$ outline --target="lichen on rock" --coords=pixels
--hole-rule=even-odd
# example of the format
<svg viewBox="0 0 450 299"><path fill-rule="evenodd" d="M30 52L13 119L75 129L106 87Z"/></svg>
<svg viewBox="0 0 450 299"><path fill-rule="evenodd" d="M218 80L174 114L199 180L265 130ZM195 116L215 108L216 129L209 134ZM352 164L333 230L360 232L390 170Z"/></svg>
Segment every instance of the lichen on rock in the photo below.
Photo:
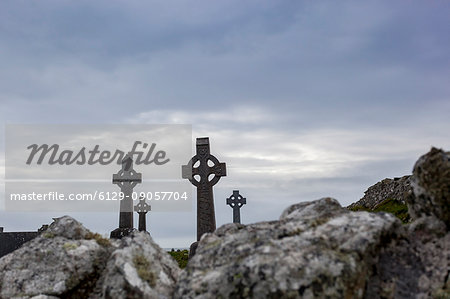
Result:
<svg viewBox="0 0 450 299"><path fill-rule="evenodd" d="M224 298L243 297L251 298L332 296L341 297L357 295L363 296L366 283L365 277L369 276L371 271L370 262L382 246L383 240L393 233L400 224L396 218L388 214L352 213L341 207L335 199L325 198L317 201L297 204L286 209L278 221L262 222L245 226L232 224L221 227L214 233L205 235L200 242L196 254L181 274L178 282L176 294L177 298L209 298L220 297Z"/></svg>
<svg viewBox="0 0 450 299"><path fill-rule="evenodd" d="M180 269L170 255L153 242L149 234L144 232L137 232L129 237L120 240L120 246L112 253L105 270L103 276L102 294L108 298L171 298L173 294L174 286L177 280Z"/></svg>
<svg viewBox="0 0 450 299"><path fill-rule="evenodd" d="M89 231L74 219L68 216L64 216L55 220L44 234L32 240L17 250L0 259L0 280L1 284L0 297L7 298L18 296L26 298L40 295L61 296L78 293L91 292L94 285L85 283L89 280L95 284L95 280L105 263L97 263L104 260L104 256L109 256L108 249L98 245L95 240L87 240L83 238Z"/></svg>
<svg viewBox="0 0 450 299"><path fill-rule="evenodd" d="M91 232L74 219L68 216L55 219L46 233L32 240L19 249L0 259L0 298L10 298L14 297L27 298L118 298L122 297L133 298L171 298L179 270L174 260L163 250L153 242L149 234L137 233L120 241L104 239L101 235Z"/></svg>

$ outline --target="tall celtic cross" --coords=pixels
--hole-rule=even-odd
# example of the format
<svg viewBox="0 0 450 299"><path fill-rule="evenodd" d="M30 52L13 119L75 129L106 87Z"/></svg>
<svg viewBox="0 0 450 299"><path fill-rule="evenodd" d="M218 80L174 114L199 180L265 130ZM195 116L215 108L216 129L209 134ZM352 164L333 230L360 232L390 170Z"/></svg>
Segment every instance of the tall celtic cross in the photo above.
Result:
<svg viewBox="0 0 450 299"><path fill-rule="evenodd" d="M182 166L182 177L189 180L193 185L197 187L197 241L199 241L202 235L205 233L213 232L216 228L216 227L213 192L213 187L219 180L222 176L226 176L226 163L220 163L217 158L210 154L210 149L209 138L196 138L196 155L192 157L188 164ZM194 246L194 253L196 247L195 243L190 247Z"/></svg>
<svg viewBox="0 0 450 299"><path fill-rule="evenodd" d="M228 198L226 200L226 204L233 208L233 223L240 223L240 209L245 203L246 205L246 198L244 198L239 194L239 190L233 190L233 194Z"/></svg>
<svg viewBox="0 0 450 299"><path fill-rule="evenodd" d="M151 206L145 202L145 198L143 197L141 197L139 203L134 206L134 210L139 214L139 223L138 230L141 231L146 231L146 216L147 212L151 211Z"/></svg>
<svg viewBox="0 0 450 299"><path fill-rule="evenodd" d="M137 184L142 182L142 177L141 173L137 173L133 168L133 160L129 153L122 159L122 169L118 173L113 175L113 184L117 184L120 188L124 198L120 202L119 228L111 232L111 238L120 238L124 236L129 234L133 229L133 204L132 193L134 188Z"/></svg>

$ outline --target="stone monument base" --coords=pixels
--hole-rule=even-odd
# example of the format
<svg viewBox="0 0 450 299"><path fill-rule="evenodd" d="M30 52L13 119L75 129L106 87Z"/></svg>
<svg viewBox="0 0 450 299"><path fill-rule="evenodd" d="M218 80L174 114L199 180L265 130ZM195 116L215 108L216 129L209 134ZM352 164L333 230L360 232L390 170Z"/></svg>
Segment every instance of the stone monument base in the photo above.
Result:
<svg viewBox="0 0 450 299"><path fill-rule="evenodd" d="M198 246L198 242L193 242L195 243L192 243L189 250L189 254L188 259L191 259L195 254L196 250Z"/></svg>
<svg viewBox="0 0 450 299"><path fill-rule="evenodd" d="M120 239L133 233L133 232L137 230L133 228L118 228L114 230L110 233L110 238L119 239Z"/></svg>

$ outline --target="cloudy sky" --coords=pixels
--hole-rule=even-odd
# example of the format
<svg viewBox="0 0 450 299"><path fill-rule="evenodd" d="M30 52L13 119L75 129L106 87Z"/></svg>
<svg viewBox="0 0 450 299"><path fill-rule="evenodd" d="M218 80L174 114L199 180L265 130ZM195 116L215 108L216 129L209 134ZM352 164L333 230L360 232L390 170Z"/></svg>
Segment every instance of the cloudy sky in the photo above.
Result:
<svg viewBox="0 0 450 299"><path fill-rule="evenodd" d="M7 124L155 124L164 123L193 124L193 146L197 137L210 136L212 153L220 160L227 163L228 175L215 186L215 198L218 227L232 220L232 210L224 204L229 195L238 188L249 203L241 209L243 223L277 219L282 211L291 204L331 196L344 205L357 201L368 187L384 178L410 174L415 161L433 146L450 150L450 20L450 2L442 0L428 1L110 1L31 1L5 0L0 2L0 115L3 127ZM153 237L162 247L187 247L195 238L195 206L192 212L176 213L149 213L148 220ZM0 211L0 224L6 231L33 230L61 215ZM71 213L92 230L105 234L117 227L118 217L115 213ZM1 133L1 169L5 168L4 151L5 137L4 128ZM3 190L5 184L4 175L0 183Z"/></svg>

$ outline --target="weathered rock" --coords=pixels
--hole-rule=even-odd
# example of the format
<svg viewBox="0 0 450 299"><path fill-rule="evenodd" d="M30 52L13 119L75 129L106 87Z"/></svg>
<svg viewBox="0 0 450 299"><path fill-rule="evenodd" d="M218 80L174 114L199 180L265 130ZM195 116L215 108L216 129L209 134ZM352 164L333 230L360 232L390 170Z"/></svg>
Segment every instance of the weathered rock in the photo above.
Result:
<svg viewBox="0 0 450 299"><path fill-rule="evenodd" d="M0 259L0 297L7 298L18 296L27 298L39 295L60 296L67 295L76 288L81 293L88 291L94 286L90 283L95 282L99 270L105 262L105 256L108 256L108 248L99 244L95 239L81 239L89 233L78 221L66 216L55 220L46 232L31 241L24 246Z"/></svg>
<svg viewBox="0 0 450 299"><path fill-rule="evenodd" d="M44 233L17 250L0 259L0 298L51 298L55 297L72 298L97 298L101 297L112 298L124 297L131 298L170 298L174 288L179 269L173 259L153 242L149 234L139 233L121 240L107 240L96 234L92 233L71 217L65 216L57 219Z"/></svg>
<svg viewBox="0 0 450 299"><path fill-rule="evenodd" d="M57 218L53 218L54 222L47 228L46 233L47 238L55 237L56 236L65 238L75 240L85 239L87 235L92 235L92 233L76 220L68 216Z"/></svg>
<svg viewBox="0 0 450 299"><path fill-rule="evenodd" d="M177 298L269 298L332 297L350 297L359 298L363 297L368 278L371 274L378 254L387 241L395 234L400 223L394 216L382 213L378 214L363 212L353 213L341 207L335 199L325 198L314 202L302 203L292 206L283 213L279 221L263 222L246 226L237 224L224 225L213 233L204 235L200 241L196 254L179 277L176 293Z"/></svg>
<svg viewBox="0 0 450 299"><path fill-rule="evenodd" d="M180 269L174 259L157 245L146 232L138 232L127 238L123 238L119 249L115 250L108 262L104 275L104 281L102 289L103 296L107 298L172 298L174 286L177 280Z"/></svg>
<svg viewBox="0 0 450 299"><path fill-rule="evenodd" d="M370 279L366 289L365 298L450 298L450 288L448 275L450 263L450 233L446 233L446 228L444 223L433 216L422 218L402 228L397 237L392 239L388 246L384 247L379 256L379 260L374 267L376 270Z"/></svg>
<svg viewBox="0 0 450 299"><path fill-rule="evenodd" d="M280 215L280 220L287 220L291 219L295 221L299 219L306 220L316 220L321 218L326 219L330 218L334 216L339 215L346 212L345 210L342 210L340 205L335 199L327 197L317 201L307 202L303 202L296 204L292 205L284 210L281 216Z"/></svg>
<svg viewBox="0 0 450 299"><path fill-rule="evenodd" d="M354 208L361 207L365 208L369 210L373 210L380 204L384 201L388 199L392 199L404 204L406 204L406 200L412 191L412 189L409 175L398 178L393 179L387 178L381 181L370 187L364 192L364 196L358 201L350 205L348 208Z"/></svg>
<svg viewBox="0 0 450 299"><path fill-rule="evenodd" d="M414 196L410 196L407 201L410 214L415 220L422 216L433 215L444 222L449 229L450 227L450 153L433 147L429 153L419 158L414 167L411 183L414 191Z"/></svg>
<svg viewBox="0 0 450 299"><path fill-rule="evenodd" d="M366 297L371 298L450 298L450 234L449 230L450 222L450 153L432 147L430 152L419 158L414 167L411 183L413 191L406 199L409 213L415 221L399 230L399 236L391 240L390 244L383 249L379 257L379 261L376 265L376 274L369 281L367 288Z"/></svg>

